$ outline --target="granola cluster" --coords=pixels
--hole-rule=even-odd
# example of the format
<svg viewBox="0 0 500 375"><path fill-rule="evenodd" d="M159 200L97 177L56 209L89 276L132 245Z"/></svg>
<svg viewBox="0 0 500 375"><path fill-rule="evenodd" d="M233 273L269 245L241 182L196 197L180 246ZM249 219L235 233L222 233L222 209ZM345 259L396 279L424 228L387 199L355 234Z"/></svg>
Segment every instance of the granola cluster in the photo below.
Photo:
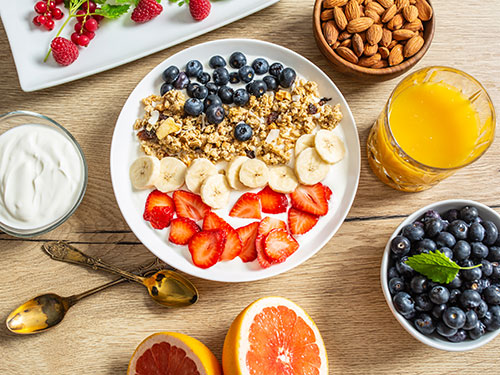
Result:
<svg viewBox="0 0 500 375"><path fill-rule="evenodd" d="M280 90L275 93L268 93L259 98L253 96L245 107L223 105L226 112L225 119L218 125L209 124L204 114L196 117L186 115L183 109L186 98L181 91L175 90L167 92L164 96L152 95L143 100L145 115L136 121L134 126L142 148L146 154L155 156L160 159L167 156L177 157L188 165L195 159L203 157L216 163L223 160L228 161L239 155L245 155L252 158L257 157L270 165L286 164L290 161L296 141L301 135L311 133L318 126L325 129L334 129L342 118L339 104L332 106L326 103L329 99L320 99L316 82L299 80L291 91ZM236 140L233 134L235 126L241 122L246 122L253 130L254 135L250 140L242 142Z"/></svg>

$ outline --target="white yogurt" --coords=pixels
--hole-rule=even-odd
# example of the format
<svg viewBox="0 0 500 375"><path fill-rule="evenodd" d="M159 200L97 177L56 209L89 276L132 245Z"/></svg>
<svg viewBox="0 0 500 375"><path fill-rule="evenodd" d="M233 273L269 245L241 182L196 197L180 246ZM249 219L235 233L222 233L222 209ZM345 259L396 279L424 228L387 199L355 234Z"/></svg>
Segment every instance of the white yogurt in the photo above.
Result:
<svg viewBox="0 0 500 375"><path fill-rule="evenodd" d="M84 168L82 158L74 144L62 133L56 129L47 125L33 124L27 124L15 127L0 135L0 222L11 227L19 229L31 229L44 227L59 219L70 211L77 200L81 191L84 177Z"/></svg>

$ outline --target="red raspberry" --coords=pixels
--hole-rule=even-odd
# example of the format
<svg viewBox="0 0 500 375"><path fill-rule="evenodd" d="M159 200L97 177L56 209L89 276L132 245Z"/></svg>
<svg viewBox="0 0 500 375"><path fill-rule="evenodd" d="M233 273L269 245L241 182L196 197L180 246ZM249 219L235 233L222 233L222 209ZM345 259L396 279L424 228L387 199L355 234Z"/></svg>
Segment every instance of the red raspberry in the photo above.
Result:
<svg viewBox="0 0 500 375"><path fill-rule="evenodd" d="M52 50L52 54L56 62L61 65L66 66L70 65L77 59L79 54L77 46L71 41L67 39L61 37L57 37L52 41L51 46Z"/></svg>
<svg viewBox="0 0 500 375"><path fill-rule="evenodd" d="M134 22L139 23L143 23L151 20L156 17L162 12L163 8L156 0L140 0L138 4L132 13L131 18Z"/></svg>
<svg viewBox="0 0 500 375"><path fill-rule="evenodd" d="M190 0L189 5L190 12L192 16L195 20L200 21L206 18L210 13L211 7L211 3L207 0Z"/></svg>

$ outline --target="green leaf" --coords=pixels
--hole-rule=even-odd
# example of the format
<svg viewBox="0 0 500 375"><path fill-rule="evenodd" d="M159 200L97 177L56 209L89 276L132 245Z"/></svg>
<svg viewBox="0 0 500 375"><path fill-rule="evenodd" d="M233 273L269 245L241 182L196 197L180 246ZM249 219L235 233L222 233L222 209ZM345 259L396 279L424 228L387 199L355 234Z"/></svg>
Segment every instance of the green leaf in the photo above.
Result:
<svg viewBox="0 0 500 375"><path fill-rule="evenodd" d="M115 19L119 17L128 12L130 5L131 4L117 5L104 4L101 8L96 10L95 13L103 16L110 19Z"/></svg>
<svg viewBox="0 0 500 375"><path fill-rule="evenodd" d="M102 5L106 3L108 1L106 0L92 0L97 4L98 4ZM120 1L114 1L117 3Z"/></svg>
<svg viewBox="0 0 500 375"><path fill-rule="evenodd" d="M413 269L433 281L439 283L446 284L451 282L456 276L460 269L466 269L461 267L441 252L436 250L435 252L423 253L409 257L405 263ZM476 268L474 267L466 267L469 268Z"/></svg>

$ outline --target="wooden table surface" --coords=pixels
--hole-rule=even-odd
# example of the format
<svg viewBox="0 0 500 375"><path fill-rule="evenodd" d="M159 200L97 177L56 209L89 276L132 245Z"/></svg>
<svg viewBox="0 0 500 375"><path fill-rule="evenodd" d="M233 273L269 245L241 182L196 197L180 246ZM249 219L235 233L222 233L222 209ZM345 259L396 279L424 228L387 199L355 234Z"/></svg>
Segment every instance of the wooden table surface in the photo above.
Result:
<svg viewBox="0 0 500 375"><path fill-rule="evenodd" d="M199 288L202 298L198 304L186 310L166 310L153 303L141 287L129 284L120 285L83 301L70 310L65 320L58 328L39 335L20 337L9 333L5 327L0 325L0 371L1 375L40 374L125 374L129 358L140 341L153 332L173 330L189 334L203 341L220 359L225 335L233 319L249 303L262 296L279 295L292 299L308 311L321 330L328 352L332 374L498 374L500 338L473 352L452 354L430 348L413 339L395 320L385 302L379 280L379 268L384 247L391 233L406 215L429 203L450 198L473 199L500 210L500 149L497 140L481 159L428 191L414 194L396 192L379 182L369 168L364 147L368 131L398 80L381 83L360 82L335 72L319 51L313 39L311 20L313 0L283 0L272 7L206 35L123 66L78 81L32 93L25 93L20 89L14 64L3 26L0 26L0 64L2 68L0 113L21 109L45 114L66 126L81 144L89 165L89 181L86 195L78 210L65 224L48 234L25 241L0 233L0 320L4 321L10 311L26 299L50 291L63 295L77 293L109 280L108 276L75 266L52 261L41 252L40 245L47 240L63 239L104 260L128 268L151 259L152 255L135 237L121 216L113 193L109 172L109 150L114 125L124 102L137 83L155 66L171 55L187 47L211 40L233 37L251 37L283 45L292 49L314 62L330 76L347 99L356 120L361 142L362 165L358 193L347 219L335 236L318 254L297 268L279 276L253 283L225 284L191 278ZM496 108L500 108L500 7L497 1L434 0L437 28L432 46L417 68L432 65L446 65L465 70L482 82L492 97Z"/></svg>

